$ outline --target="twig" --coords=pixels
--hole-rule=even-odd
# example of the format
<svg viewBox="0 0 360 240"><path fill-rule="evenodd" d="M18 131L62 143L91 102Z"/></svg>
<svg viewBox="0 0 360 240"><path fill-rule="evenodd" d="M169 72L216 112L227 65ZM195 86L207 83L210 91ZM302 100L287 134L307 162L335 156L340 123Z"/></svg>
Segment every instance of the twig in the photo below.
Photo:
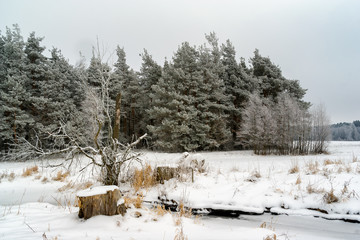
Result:
<svg viewBox="0 0 360 240"><path fill-rule="evenodd" d="M36 231L32 228L24 221L24 222L35 234Z"/></svg>

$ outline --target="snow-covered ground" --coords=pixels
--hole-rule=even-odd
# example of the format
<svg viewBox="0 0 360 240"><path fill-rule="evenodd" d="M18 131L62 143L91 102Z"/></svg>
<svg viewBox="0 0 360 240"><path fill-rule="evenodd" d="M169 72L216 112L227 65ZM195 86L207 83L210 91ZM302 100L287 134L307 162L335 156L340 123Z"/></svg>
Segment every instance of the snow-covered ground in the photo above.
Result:
<svg viewBox="0 0 360 240"><path fill-rule="evenodd" d="M131 208L125 216L97 216L85 221L77 218L78 208L74 206L76 192L87 187L99 185L97 169L91 169L78 173L79 169L86 165L86 160L82 159L71 167L68 174L66 169L44 167L48 163L31 161L24 163L0 162L0 239L173 239L182 230L189 239L264 239L268 236L273 237L275 233L278 239L360 239L360 224L336 220L330 221L322 218L360 221L360 142L331 142L329 147L330 155L300 156L256 156L251 151L205 152L189 155L194 159L206 161L207 169L204 173L195 172L193 184L190 174L184 174L181 181L173 179L148 189L141 190L146 201L157 200L158 196L179 202L194 208L229 209L260 213L264 211L291 215L274 216L267 213L257 216L242 215L235 219L211 217L179 217L175 214L166 213L163 217L146 205L141 209ZM175 166L183 155L152 152L144 152L143 161L153 166ZM22 176L26 169L38 165L38 170L26 176ZM132 191L130 184L119 186L122 191ZM267 222L266 227L259 227L263 222ZM140 212L142 216L137 219L136 212ZM48 160L53 164L61 160Z"/></svg>

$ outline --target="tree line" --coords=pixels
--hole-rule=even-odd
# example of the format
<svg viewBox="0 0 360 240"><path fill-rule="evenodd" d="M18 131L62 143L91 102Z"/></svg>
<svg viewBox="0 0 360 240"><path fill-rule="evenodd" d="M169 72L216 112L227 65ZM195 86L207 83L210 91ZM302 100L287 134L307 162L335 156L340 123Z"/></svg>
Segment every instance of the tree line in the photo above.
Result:
<svg viewBox="0 0 360 240"><path fill-rule="evenodd" d="M331 125L331 130L332 140L335 141L360 141L360 121L356 120L351 123L344 122Z"/></svg>
<svg viewBox="0 0 360 240"><path fill-rule="evenodd" d="M41 45L43 39L32 32L25 42L18 26L15 25L0 35L0 114L2 120L0 124L0 149L7 152L22 139L46 149L63 147L69 139L51 137L59 134L60 129L77 139L77 143L86 146L94 145L93 136L97 135L98 141L107 141L108 135L114 133L109 119L114 120L116 97L121 93L120 120L117 138L121 142L131 142L148 132L149 137L141 142L143 147L169 152L253 148L257 154L276 153L280 154L318 152L323 151L326 131L322 128L326 122L322 110L314 114L310 112L310 103L303 101L306 90L301 87L298 80L291 80L284 77L279 66L275 65L269 58L261 56L257 48L247 64L243 58L237 61L235 48L229 39L220 45L214 32L204 36L207 42L199 46L192 46L186 41L178 47L171 60L165 60L162 65L158 64L146 50L141 54L142 62L140 70L135 72L127 63L125 50L119 46L115 49L117 60L113 65L104 60L104 56L95 45L88 67L84 58L74 66L68 62L59 49L54 48L50 49L50 58L44 55L45 47ZM100 122L102 128L101 135L97 130Z"/></svg>

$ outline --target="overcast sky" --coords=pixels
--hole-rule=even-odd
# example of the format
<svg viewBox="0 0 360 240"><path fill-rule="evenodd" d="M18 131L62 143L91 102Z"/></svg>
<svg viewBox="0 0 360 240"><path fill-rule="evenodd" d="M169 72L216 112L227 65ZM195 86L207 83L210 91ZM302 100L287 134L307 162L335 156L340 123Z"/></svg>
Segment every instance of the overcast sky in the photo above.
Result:
<svg viewBox="0 0 360 240"><path fill-rule="evenodd" d="M155 0L135 0L129 1L99 0L0 0L0 31L4 31L6 27L18 22L25 40L31 31L35 31L37 35L45 37L43 44L49 49L54 46L62 50L63 55L73 64L79 59L79 50L90 60L92 47L96 42L97 35L107 52L112 52L117 45L125 48L129 65L137 71L141 64L140 54L145 47L158 63L163 64L165 57L170 58L182 42L187 41L194 46L205 42L204 34L215 30L221 43L230 39L235 46L238 56L248 59L252 57L254 49L258 48L262 56L269 56L274 63L280 66L286 78L300 80L301 86L308 89L305 99L315 104L324 103L332 123L360 119L360 1L356 0L226 0Z"/></svg>

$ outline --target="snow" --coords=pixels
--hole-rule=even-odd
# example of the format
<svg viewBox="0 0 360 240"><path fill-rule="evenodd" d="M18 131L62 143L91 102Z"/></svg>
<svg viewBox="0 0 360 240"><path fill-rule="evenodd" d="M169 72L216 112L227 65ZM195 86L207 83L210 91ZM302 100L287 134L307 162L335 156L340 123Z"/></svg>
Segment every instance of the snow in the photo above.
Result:
<svg viewBox="0 0 360 240"><path fill-rule="evenodd" d="M101 186L93 187L77 192L76 196L77 195L79 197L87 197L97 195L105 194L109 191L114 191L115 189L119 189L118 186L110 185L112 186Z"/></svg>
<svg viewBox="0 0 360 240"><path fill-rule="evenodd" d="M144 162L154 166L176 166L180 161L188 167L192 167L192 160L206 160L207 171L200 173L196 172L192 184L191 175L183 175L183 181L172 179L162 184L142 191L145 201L155 201L160 196L170 200L181 201L187 206L194 208L207 208L251 212L259 214L266 212L289 215L271 216L267 213L257 216L241 215L236 219L209 217L178 217L176 213L160 216L148 204L139 209L132 207L125 216L97 216L85 221L78 218L78 207L74 206L76 202L76 195L81 196L104 193L119 187L115 186L99 187L99 170L90 168L80 173L77 171L89 162L84 158L70 168L70 174L62 181L53 180L57 172L64 169L45 168L46 162L28 162L22 163L0 162L0 239L43 239L81 239L173 239L182 227L185 235L190 239L263 239L276 233L278 239L359 239L360 224L343 222L335 219L360 221L360 142L331 142L329 148L331 154L304 156L257 156L250 151L206 152L182 154L149 152L145 151L143 156ZM35 166L39 166L39 172L27 177L21 176L25 168ZM339 198L337 202L327 203L324 198L325 194L331 192ZM276 219L273 227L259 228L263 222L271 223L270 217ZM121 184L119 189L130 194L132 189L129 184ZM297 164L299 172L290 174L289 170ZM58 159L49 161L53 164L62 160ZM137 212L141 213L141 217L136 218ZM181 219L181 225L177 225L178 219ZM301 183L296 183L300 177ZM118 203L124 203L122 198Z"/></svg>

